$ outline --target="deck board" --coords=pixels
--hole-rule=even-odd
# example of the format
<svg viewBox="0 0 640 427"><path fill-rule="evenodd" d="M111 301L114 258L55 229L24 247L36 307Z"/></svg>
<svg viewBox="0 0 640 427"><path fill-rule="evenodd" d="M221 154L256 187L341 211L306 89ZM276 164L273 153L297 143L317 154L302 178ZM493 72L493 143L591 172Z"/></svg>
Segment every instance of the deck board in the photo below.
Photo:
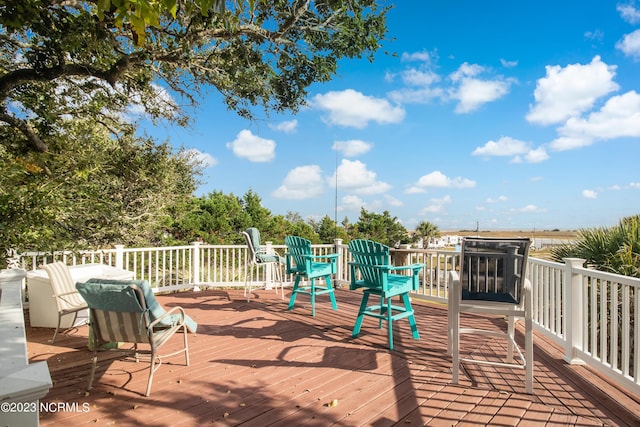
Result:
<svg viewBox="0 0 640 427"><path fill-rule="evenodd" d="M187 367L181 354L167 360L155 374L151 396L144 397L149 363L138 363L117 353L101 354L93 391L86 391L92 353L87 350L88 331L86 325L60 335L55 345L50 345L51 329L27 328L28 348L31 361L47 360L54 384L43 403L89 404L89 412L63 410L41 413L41 426L98 425L192 426L201 425L282 426L303 425L307 426L480 425L640 425L640 400L606 383L588 367L564 364L559 348L535 334L535 395L524 394L524 371L483 365L464 366L459 386L451 384L451 358L446 355L447 318L445 306L413 301L421 339L413 340L407 321L394 322L394 351L388 351L386 329L377 329L377 320L365 318L359 338L350 337L360 300L358 293L340 289L336 291L339 309L332 311L328 298L318 297L315 319L306 298L299 296L294 310L287 310L287 303L272 291L256 290L249 303L239 290L208 290L158 295L159 302L167 308L180 304L199 325L198 334L188 334L191 364ZM464 344L463 350L474 357L493 357L505 347L491 338ZM480 321L498 327L502 320L488 317L463 317L463 323ZM179 348L182 337L178 336L167 347Z"/></svg>

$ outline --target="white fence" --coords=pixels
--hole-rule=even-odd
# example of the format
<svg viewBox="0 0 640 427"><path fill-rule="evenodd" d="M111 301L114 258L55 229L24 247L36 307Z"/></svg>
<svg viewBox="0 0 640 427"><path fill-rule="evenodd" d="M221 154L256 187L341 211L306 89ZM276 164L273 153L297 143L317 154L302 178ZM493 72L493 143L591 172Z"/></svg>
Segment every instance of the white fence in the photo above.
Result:
<svg viewBox="0 0 640 427"><path fill-rule="evenodd" d="M565 348L565 360L569 363L588 363L613 380L640 395L640 359L638 351L640 336L640 279L602 272L583 267L583 260L567 259L564 264L529 257L527 275L533 286L534 323L538 331ZM231 287L244 286L245 280L250 280L269 283L272 277L268 269L251 268L247 247L243 245L210 245L195 243L185 246L150 248L125 248L121 246L111 249L84 252L28 253L20 255L20 267L30 271L40 265L60 260L72 265L92 263L101 263L133 271L136 279L147 279L156 292L203 287ZM416 262L424 263L425 267L421 272L421 289L414 297L446 304L449 272L456 269L459 262L459 253L445 250L398 249L392 252L394 263L398 265ZM314 254L318 255L336 252L340 254L336 278L337 286L348 286L350 257L347 246L337 239L335 244L313 245ZM284 254L285 246L267 244L268 249ZM292 277L284 277L285 282L290 282Z"/></svg>

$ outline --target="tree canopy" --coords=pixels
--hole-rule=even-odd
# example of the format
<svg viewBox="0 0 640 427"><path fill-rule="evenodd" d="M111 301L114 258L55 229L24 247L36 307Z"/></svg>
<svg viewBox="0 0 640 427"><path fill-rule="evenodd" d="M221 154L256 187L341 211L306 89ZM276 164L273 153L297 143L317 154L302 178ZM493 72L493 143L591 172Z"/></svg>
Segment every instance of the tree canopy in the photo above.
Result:
<svg viewBox="0 0 640 427"><path fill-rule="evenodd" d="M295 111L304 103L309 84L331 80L341 58L373 57L386 33L386 8L377 0L278 0L220 1L216 0L79 0L71 2L58 0L1 1L0 13L0 123L14 130L15 137L3 142L16 149L46 152L65 120L83 118L112 129L123 114L133 105L153 119L170 118L175 122L186 124L188 117L179 105L196 104L211 87L221 93L227 107L246 117L252 117L256 106L268 111Z"/></svg>
<svg viewBox="0 0 640 427"><path fill-rule="evenodd" d="M386 34L386 8L380 0L26 0L0 0L0 165L3 171L0 181L0 249L15 247L21 250L105 246L116 243L149 245L161 241L165 235L177 241L201 239L216 242L235 240L239 229L259 223L273 239L291 231L283 217L267 215L255 194L243 199L216 193L210 198L194 198L200 165L189 151L140 136L136 121L140 117L188 125L191 112L209 91L218 91L226 107L249 119L261 109L266 112L295 111L304 104L310 84L332 79L342 58L372 58ZM302 235L320 239L311 224L295 223Z"/></svg>

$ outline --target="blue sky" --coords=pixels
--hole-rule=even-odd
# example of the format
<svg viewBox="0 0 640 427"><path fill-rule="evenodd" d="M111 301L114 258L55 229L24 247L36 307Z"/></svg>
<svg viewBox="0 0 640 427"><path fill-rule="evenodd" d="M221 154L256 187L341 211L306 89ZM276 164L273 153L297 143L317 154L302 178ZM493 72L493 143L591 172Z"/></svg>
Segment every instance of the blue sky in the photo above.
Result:
<svg viewBox="0 0 640 427"><path fill-rule="evenodd" d="M336 206L336 164L338 221L357 221L361 207L381 214L386 209L409 229L425 219L443 230L480 229L570 229L614 225L624 216L640 214L640 2L591 0L531 1L496 0L484 3L473 0L407 1L397 1L388 18L389 38L373 63L363 60L342 61L335 80L311 86L307 106L295 115L266 115L259 111L255 121L248 121L226 110L218 94L211 92L204 99L189 130L164 124L148 128L149 134L198 151L208 163L198 196L216 190L242 197L251 188L273 214L299 213L305 218L334 217Z"/></svg>

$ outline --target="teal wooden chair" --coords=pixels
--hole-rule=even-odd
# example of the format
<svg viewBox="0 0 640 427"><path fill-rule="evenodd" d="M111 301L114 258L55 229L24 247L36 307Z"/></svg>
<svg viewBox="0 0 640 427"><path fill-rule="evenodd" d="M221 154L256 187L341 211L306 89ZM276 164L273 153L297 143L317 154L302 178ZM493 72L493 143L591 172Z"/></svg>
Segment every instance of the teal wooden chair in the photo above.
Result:
<svg viewBox="0 0 640 427"><path fill-rule="evenodd" d="M349 249L354 261L349 263L351 276L350 290L363 289L363 296L352 335L355 339L359 334L365 316L369 316L379 319L379 328L382 328L382 322L386 320L388 327L388 339L389 349L393 351L393 321L404 318L408 319L414 339L419 339L419 334L409 296L409 292L419 290L419 273L425 264L413 264L406 266L392 266L390 262L389 247L378 242L360 239L349 242ZM400 296L403 306L392 305L392 297ZM380 301L368 306L368 302L371 295L378 297ZM394 271L410 270L411 275L392 274Z"/></svg>
<svg viewBox="0 0 640 427"><path fill-rule="evenodd" d="M333 310L337 310L337 305L330 276L336 273L336 261L339 255L337 254L313 255L310 241L301 237L295 236L286 236L285 241L288 251L285 255L286 269L286 274L295 274L295 280L292 293L290 299L288 309L291 310L294 306L296 298L298 294L304 294L309 295L311 303L312 312L312 316L315 316L315 299L317 295L329 294ZM325 278L325 286L319 286L314 282L319 278ZM301 279L308 279L309 285L301 285Z"/></svg>

